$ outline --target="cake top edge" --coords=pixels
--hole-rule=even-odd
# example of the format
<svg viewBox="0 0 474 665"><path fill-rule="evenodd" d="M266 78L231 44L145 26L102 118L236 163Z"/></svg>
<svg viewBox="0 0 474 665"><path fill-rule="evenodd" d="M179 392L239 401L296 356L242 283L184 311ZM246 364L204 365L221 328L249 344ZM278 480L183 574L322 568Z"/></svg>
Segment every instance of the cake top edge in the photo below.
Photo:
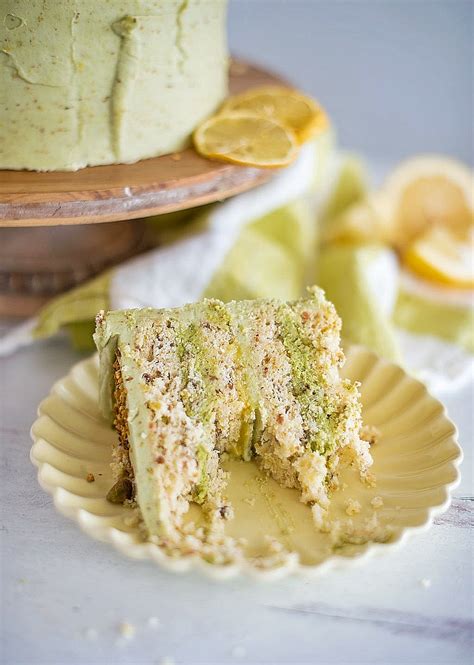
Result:
<svg viewBox="0 0 474 665"><path fill-rule="evenodd" d="M142 317L144 318L156 316L171 315L184 311L189 311L198 307L205 307L214 306L218 308L222 307L235 309L240 307L243 309L254 306L277 306L285 304L293 305L306 303L309 305L327 306L332 304L326 299L324 290L317 286L307 287L307 294L297 299L290 301L286 301L275 298L265 298L227 301L225 302L215 298L205 298L199 301L191 303L187 303L181 306L157 308L153 306L132 308L105 310L100 310L96 317L96 326L99 327L107 321L111 322L115 321L123 323L128 320L130 323Z"/></svg>

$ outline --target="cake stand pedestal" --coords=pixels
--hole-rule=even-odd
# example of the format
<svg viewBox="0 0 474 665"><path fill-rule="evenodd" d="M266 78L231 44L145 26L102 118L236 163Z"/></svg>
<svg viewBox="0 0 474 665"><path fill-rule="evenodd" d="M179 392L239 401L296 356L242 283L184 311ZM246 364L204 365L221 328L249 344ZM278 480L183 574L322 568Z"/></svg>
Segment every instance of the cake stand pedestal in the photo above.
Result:
<svg viewBox="0 0 474 665"><path fill-rule="evenodd" d="M0 315L19 316L31 315L50 298L97 274L104 269L140 252L149 247L144 218L187 209L224 199L252 188L272 178L272 171L237 166L209 160L198 155L191 147L180 152L131 164L91 167L74 172L58 172L0 171L0 277ZM235 59L230 65L230 93L234 94L256 86L273 84L286 85L282 79L260 68Z"/></svg>

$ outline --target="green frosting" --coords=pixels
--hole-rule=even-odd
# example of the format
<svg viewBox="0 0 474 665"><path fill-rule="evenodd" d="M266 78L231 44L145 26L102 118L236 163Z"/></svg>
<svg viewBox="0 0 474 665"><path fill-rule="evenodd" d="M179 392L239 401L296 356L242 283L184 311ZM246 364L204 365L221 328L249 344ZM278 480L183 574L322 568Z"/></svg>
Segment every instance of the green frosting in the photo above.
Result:
<svg viewBox="0 0 474 665"><path fill-rule="evenodd" d="M205 322L229 331L230 323L230 313L220 302L211 301L196 305L194 320L184 325L176 323L179 327L179 341L178 352L182 363L183 379L183 385L187 387L189 380L189 361L192 360L195 372L199 374L203 384L202 389L191 399L186 389L182 392L182 398L185 409L189 416L202 424L209 432L209 436L213 436L210 427L215 410L215 404L221 397L216 390L215 384L211 378L219 373L220 360L218 355L209 353L209 347L205 340L201 323ZM199 445L197 452L197 458L200 470L200 479L196 488L195 499L196 503L203 503L207 496L209 476L207 470L209 454L205 446ZM245 388L242 384L241 377L237 377L237 388L242 399L245 399ZM240 449L245 447L245 442L241 441L236 447L236 454L240 454ZM233 347L237 356L239 351L236 340ZM195 401L198 396L200 401ZM247 437L252 437L250 432Z"/></svg>
<svg viewBox="0 0 474 665"><path fill-rule="evenodd" d="M290 306L285 304L280 306L277 310L276 315L279 325L279 334L289 358L292 374L293 392L300 404L302 415L309 433L308 443L313 450L323 454L328 453L335 444L333 429L331 401L327 396L325 389L325 377L324 372L318 373L317 369L320 362L320 354L306 334L304 328L300 323L298 314L292 310Z"/></svg>
<svg viewBox="0 0 474 665"><path fill-rule="evenodd" d="M1 0L0 5L0 89L1 93L0 169L73 170L90 165L126 163L173 152L186 147L195 128L218 108L227 94L228 66L225 23L226 0Z"/></svg>

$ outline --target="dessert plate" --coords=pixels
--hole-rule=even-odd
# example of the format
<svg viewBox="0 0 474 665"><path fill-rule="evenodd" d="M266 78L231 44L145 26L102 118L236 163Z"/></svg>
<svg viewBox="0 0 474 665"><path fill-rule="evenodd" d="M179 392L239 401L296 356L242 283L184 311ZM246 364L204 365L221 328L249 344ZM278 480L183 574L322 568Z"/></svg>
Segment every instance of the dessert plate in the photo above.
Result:
<svg viewBox="0 0 474 665"><path fill-rule="evenodd" d="M341 488L333 494L330 511L332 523L352 532L352 538L335 539L335 533L320 533L314 528L310 509L299 501L299 491L281 488L274 481L263 476L252 462L230 462L231 476L227 490L236 514L227 527L229 535L247 538L246 557L241 563L222 566L213 565L195 556L172 558L166 555L155 544L142 540L130 509L108 503L105 495L113 483L109 467L115 433L98 411L98 364L95 356L77 364L68 375L55 384L49 396L40 404L38 418L32 428L31 460L38 468L39 483L53 498L58 511L76 521L85 532L96 539L110 543L124 554L135 559L151 559L164 568L177 572L199 569L216 578L228 578L240 573L274 579L291 573L318 574L335 567L349 566L366 559L370 555L390 550L402 544L410 535L428 528L436 515L448 509L453 489L460 481L459 467L462 457L455 426L448 418L442 404L429 394L424 386L397 366L382 359L362 347L353 346L347 349L347 361L343 372L349 379L361 381L364 422L377 428L379 437L372 449L376 487L369 487L361 483L352 469L343 472ZM290 556L280 556L276 547L273 558L269 558L269 543L280 543Z"/></svg>

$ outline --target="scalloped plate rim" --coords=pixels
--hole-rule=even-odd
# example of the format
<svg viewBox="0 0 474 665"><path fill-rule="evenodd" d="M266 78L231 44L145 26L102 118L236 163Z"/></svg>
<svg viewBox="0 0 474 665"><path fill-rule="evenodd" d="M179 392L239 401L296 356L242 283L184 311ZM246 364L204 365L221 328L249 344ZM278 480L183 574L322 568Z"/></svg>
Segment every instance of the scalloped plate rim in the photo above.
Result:
<svg viewBox="0 0 474 665"><path fill-rule="evenodd" d="M51 463L35 458L35 449L40 441L48 442L43 437L36 434L34 429L40 417L50 418L48 414L42 411L43 403L53 394L61 398L56 388L65 380L72 376L79 366L88 364L96 358L97 353L75 363L66 375L54 382L47 397L40 401L37 410L37 416L30 429L30 436L33 442L30 452L30 460L37 469L37 479L40 487L52 497L54 506L61 515L76 522L79 526L82 532L101 542L110 544L121 554L135 560L147 560L172 573L189 573L195 570L213 579L222 580L232 579L242 574L247 577L265 580L278 580L292 573L313 578L330 571L346 567L354 567L362 564L373 556L386 552L392 552L402 547L414 535L426 532L433 524L434 519L448 510L452 501L452 491L460 485L461 477L459 468L463 460L463 451L458 441L458 428L449 417L446 407L431 393L422 381L410 375L398 364L380 357L369 349L360 345L351 345L347 348L346 355L364 353L372 356L377 360L373 365L380 363L387 367L395 367L403 371L403 376L424 387L425 395L442 407L439 415L453 427L452 433L446 435L456 448L456 457L445 462L452 467L456 474L453 480L442 485L445 497L441 503L426 507L427 515L424 523L414 526L404 526L396 538L388 543L369 542L362 551L350 557L335 553L317 564L302 564L293 560L285 565L267 569L252 565L248 560L239 564L216 565L205 561L196 555L184 558L173 558L163 553L158 546L150 542L130 543L126 546L118 541L118 535L124 533L114 526L90 527L81 518L81 514L94 515L89 510L79 506L66 506L57 499L58 490L70 491L47 481L42 477L42 470L45 465L55 468Z"/></svg>

